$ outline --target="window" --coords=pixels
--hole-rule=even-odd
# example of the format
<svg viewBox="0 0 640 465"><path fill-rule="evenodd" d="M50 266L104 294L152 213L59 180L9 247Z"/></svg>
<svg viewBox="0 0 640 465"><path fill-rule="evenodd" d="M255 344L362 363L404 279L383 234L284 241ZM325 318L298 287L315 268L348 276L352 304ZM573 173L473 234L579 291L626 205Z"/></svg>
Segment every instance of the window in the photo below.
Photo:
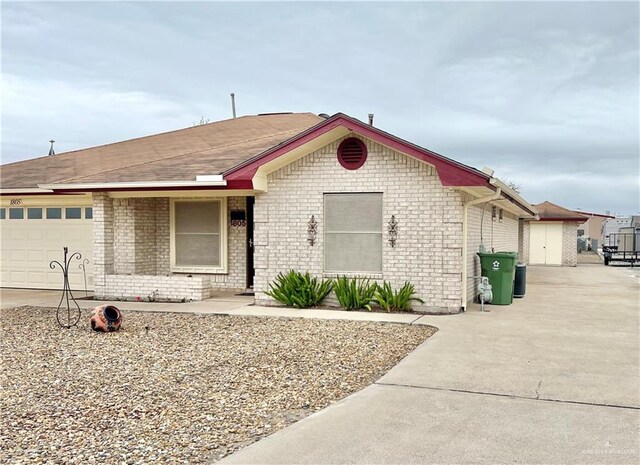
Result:
<svg viewBox="0 0 640 465"><path fill-rule="evenodd" d="M85 210L85 219L91 219L93 218L92 211L92 207L86 207Z"/></svg>
<svg viewBox="0 0 640 465"><path fill-rule="evenodd" d="M68 207L66 208L65 209L65 218L68 219L81 219L82 208L78 207Z"/></svg>
<svg viewBox="0 0 640 465"><path fill-rule="evenodd" d="M172 224L171 244L172 268L176 271L224 272L226 267L226 200L175 200L172 204Z"/></svg>
<svg viewBox="0 0 640 465"><path fill-rule="evenodd" d="M330 273L337 272L363 273L382 272L382 193L351 193L349 194L324 194L325 230L324 252L325 264L325 271Z"/></svg>
<svg viewBox="0 0 640 465"><path fill-rule="evenodd" d="M5 219L6 217L6 210L5 208L1 208L0 211L0 219Z"/></svg>
<svg viewBox="0 0 640 465"><path fill-rule="evenodd" d="M49 219L61 219L62 217L62 209L59 207L54 207L50 208L46 208L46 218Z"/></svg>
<svg viewBox="0 0 640 465"><path fill-rule="evenodd" d="M22 208L10 208L9 211L9 219L24 219L24 209Z"/></svg>
<svg viewBox="0 0 640 465"><path fill-rule="evenodd" d="M42 219L42 208L28 208L27 211L27 219Z"/></svg>

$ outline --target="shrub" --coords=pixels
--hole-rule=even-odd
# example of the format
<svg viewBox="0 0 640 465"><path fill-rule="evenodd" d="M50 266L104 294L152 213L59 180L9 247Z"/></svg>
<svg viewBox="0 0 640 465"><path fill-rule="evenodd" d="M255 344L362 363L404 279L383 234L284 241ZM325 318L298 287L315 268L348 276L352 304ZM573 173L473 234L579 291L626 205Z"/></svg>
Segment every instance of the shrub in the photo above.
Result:
<svg viewBox="0 0 640 465"><path fill-rule="evenodd" d="M316 278L312 278L308 272L304 274L291 270L287 274L279 273L273 284L270 284L270 290L265 293L279 302L291 307L300 308L306 308L318 305L328 294L332 289L333 285L331 280L322 280L320 283Z"/></svg>
<svg viewBox="0 0 640 465"><path fill-rule="evenodd" d="M345 276L337 278L334 283L334 290L337 298L341 306L347 310L352 310L364 308L370 311L371 307L370 304L374 297L376 289L376 283L371 284L369 278L363 279L354 278L350 279Z"/></svg>
<svg viewBox="0 0 640 465"><path fill-rule="evenodd" d="M399 291L394 292L390 283L384 281L382 286L376 285L375 295L373 301L388 312L405 312L413 310L411 303L413 300L424 304L423 300L415 296L415 290L414 285L406 281L404 285Z"/></svg>

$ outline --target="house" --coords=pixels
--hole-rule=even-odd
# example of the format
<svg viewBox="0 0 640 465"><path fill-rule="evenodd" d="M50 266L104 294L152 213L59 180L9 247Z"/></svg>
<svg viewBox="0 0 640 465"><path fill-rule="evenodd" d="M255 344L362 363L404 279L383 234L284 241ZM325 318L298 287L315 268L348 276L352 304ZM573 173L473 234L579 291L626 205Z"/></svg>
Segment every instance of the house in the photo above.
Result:
<svg viewBox="0 0 640 465"><path fill-rule="evenodd" d="M581 214L589 218L585 222L577 225L578 237L584 240L588 250L597 250L602 244L601 235L602 237L602 226L605 220L615 218L609 215L582 211L573 211L576 213Z"/></svg>
<svg viewBox="0 0 640 465"><path fill-rule="evenodd" d="M406 281L413 282L428 311L452 313L462 311L475 297L476 278L480 273L477 253L481 243L495 250L522 250L524 219L536 219L536 209L498 179L343 114L317 116L309 113L246 116L156 135L5 165L0 169L2 208L2 286L60 288L61 277L47 267L49 260L59 259L63 245L88 257L89 285L100 299L127 299L155 294L157 299L200 300L224 290L242 291L253 288L256 304L275 304L264 292L279 272L295 269L323 277L366 276L400 286ZM83 272L72 267L70 278L73 287L82 287Z"/></svg>
<svg viewBox="0 0 640 465"><path fill-rule="evenodd" d="M577 225L583 223L588 219L585 215L570 210L550 202L546 201L534 206L538 213L539 221L533 222L528 221L524 223L524 236L528 237L528 241L523 241L520 256L527 257L527 263L533 265L577 266Z"/></svg>

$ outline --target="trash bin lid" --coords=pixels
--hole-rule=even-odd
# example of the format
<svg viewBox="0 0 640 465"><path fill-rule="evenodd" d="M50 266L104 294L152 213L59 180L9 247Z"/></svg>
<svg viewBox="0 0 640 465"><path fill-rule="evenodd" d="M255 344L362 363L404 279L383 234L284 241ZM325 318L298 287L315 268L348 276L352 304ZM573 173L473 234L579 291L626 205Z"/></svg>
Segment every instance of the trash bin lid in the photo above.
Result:
<svg viewBox="0 0 640 465"><path fill-rule="evenodd" d="M505 252L499 251L501 252L488 253L490 252L477 252L477 255L480 257L503 258L514 258L518 257L516 252Z"/></svg>

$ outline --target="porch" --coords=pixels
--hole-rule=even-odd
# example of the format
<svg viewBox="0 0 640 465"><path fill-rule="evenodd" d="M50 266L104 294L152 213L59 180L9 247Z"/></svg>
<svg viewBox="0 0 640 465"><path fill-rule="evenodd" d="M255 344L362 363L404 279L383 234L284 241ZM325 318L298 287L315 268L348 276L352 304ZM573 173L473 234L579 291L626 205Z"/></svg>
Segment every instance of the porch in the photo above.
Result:
<svg viewBox="0 0 640 465"><path fill-rule="evenodd" d="M179 192L137 193L98 192L93 194L94 228L94 293L97 299L110 300L165 302L184 302L205 300L226 293L239 294L251 289L253 284L253 196L229 196L228 191L209 191L204 193Z"/></svg>

